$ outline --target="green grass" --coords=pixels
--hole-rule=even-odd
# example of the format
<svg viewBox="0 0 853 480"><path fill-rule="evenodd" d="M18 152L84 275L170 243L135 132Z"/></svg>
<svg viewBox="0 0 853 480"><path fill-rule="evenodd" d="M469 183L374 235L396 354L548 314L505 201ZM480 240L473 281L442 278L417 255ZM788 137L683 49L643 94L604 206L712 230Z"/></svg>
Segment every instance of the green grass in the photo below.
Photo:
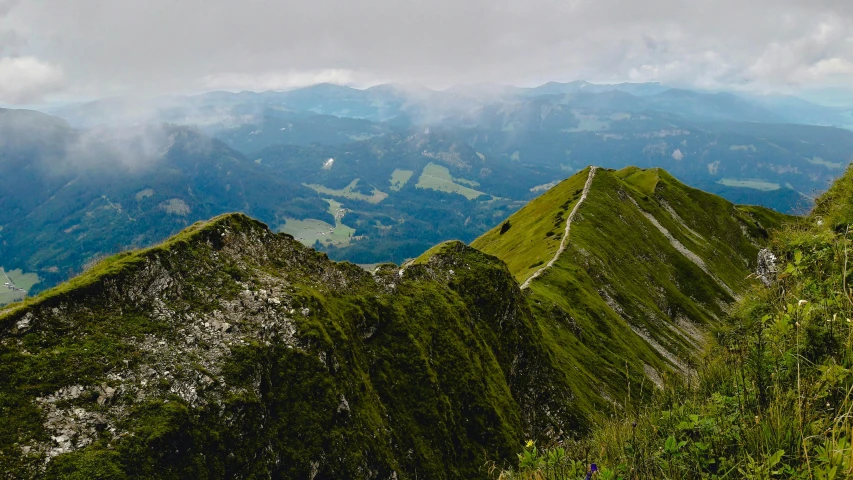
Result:
<svg viewBox="0 0 853 480"><path fill-rule="evenodd" d="M697 364L703 339L692 337L725 316L725 306L735 300L718 281L741 293L749 286L750 265L754 265L757 248L752 242L766 238L766 230L778 227L785 217L769 210L756 207L739 208L716 196L687 187L662 170L629 168L616 172L599 168L588 197L574 220L567 248L554 265L531 283L527 299L553 357L577 396L573 405L590 418L645 399L657 388L648 373L652 369L663 379L676 377ZM586 170L561 183L511 216L508 228L495 227L471 245L504 260L520 283L555 254L560 240L546 237L548 227L560 232L587 179ZM649 214L681 244L705 262L711 276L674 247L668 238L642 214L637 205ZM636 332L641 332L655 343L650 343Z"/></svg>
<svg viewBox="0 0 853 480"><path fill-rule="evenodd" d="M398 191L404 187L410 179L414 172L411 170L395 169L392 173L390 181L391 185L390 189L393 191Z"/></svg>
<svg viewBox="0 0 853 480"><path fill-rule="evenodd" d="M464 196L470 200L475 199L485 194L484 193L462 185L455 183L455 180L451 175L449 171L446 167L430 163L424 168L415 187L435 190L448 193L456 193Z"/></svg>
<svg viewBox="0 0 853 480"><path fill-rule="evenodd" d="M584 478L593 462L597 464L599 478L723 479L730 478L757 480L782 479L810 480L853 478L853 395L853 304L846 292L852 243L845 224L840 230L836 214L853 210L853 183L849 172L818 200L818 210L805 219L791 219L771 237L770 245L778 260L779 270L774 287L752 286L724 320L714 325L714 342L710 343L694 378L690 382L672 381L641 408L627 408L609 418L602 418L589 437L555 446L527 444L517 463L499 473L501 480Z"/></svg>
<svg viewBox="0 0 853 480"><path fill-rule="evenodd" d="M518 282L522 283L542 265L550 260L558 249L565 229L565 220L580 197L590 169L585 169L575 175L565 180L530 202L513 215L508 218L509 228L501 235L502 223L472 242L473 247L500 258L506 262Z"/></svg>
<svg viewBox="0 0 853 480"><path fill-rule="evenodd" d="M277 231L289 234L305 245L312 246L318 241L322 244L342 247L350 244L357 230L343 223L342 204L332 199L324 199L329 205L329 213L337 219L335 225L331 225L326 222L315 219L307 219L301 220L290 218L285 218L285 224L279 227Z"/></svg>
<svg viewBox="0 0 853 480"><path fill-rule="evenodd" d="M816 200L812 215L815 221L822 221L828 224L832 228L840 230L846 229L848 224L853 224L853 181L853 165L848 166L841 178L834 183L826 193Z"/></svg>
<svg viewBox="0 0 853 480"><path fill-rule="evenodd" d="M10 270L5 272L15 286L24 290L28 291L36 284L40 281L39 276L35 273L25 273L20 269ZM0 305L8 304L13 302L22 300L27 293L12 291L0 285ZM8 280L0 274L0 284L4 283Z"/></svg>
<svg viewBox="0 0 853 480"><path fill-rule="evenodd" d="M615 175L627 183L646 195L653 195L657 186L659 180L658 169L640 169L636 167L627 167L616 172Z"/></svg>
<svg viewBox="0 0 853 480"><path fill-rule="evenodd" d="M758 179L742 179L724 178L716 182L723 185L732 187L749 188L764 191L774 191L780 188L780 184Z"/></svg>
<svg viewBox="0 0 853 480"><path fill-rule="evenodd" d="M389 195L373 187L372 195L366 195L355 191L356 188L360 179L356 178L343 189L332 189L322 185L312 184L304 184L305 186L310 188L321 194L335 196L349 199L366 201L375 204L379 203L388 197Z"/></svg>

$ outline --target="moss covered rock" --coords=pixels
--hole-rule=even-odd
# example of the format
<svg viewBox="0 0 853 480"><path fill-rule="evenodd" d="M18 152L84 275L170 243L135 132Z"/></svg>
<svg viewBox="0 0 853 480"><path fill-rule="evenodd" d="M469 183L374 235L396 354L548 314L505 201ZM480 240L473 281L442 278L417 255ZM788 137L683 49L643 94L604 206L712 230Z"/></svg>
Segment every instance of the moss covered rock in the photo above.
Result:
<svg viewBox="0 0 853 480"><path fill-rule="evenodd" d="M241 215L228 215L193 227L158 247L108 259L84 276L5 311L0 318L0 409L5 420L0 426L0 465L8 477L89 478L472 478L486 476L482 466L487 459L511 457L522 438L555 436L570 431L578 419L567 406L565 392L542 346L532 315L513 277L501 261L459 243L444 244L423 261L404 272L389 264L370 274L351 264L334 262L283 234L273 234L262 224Z"/></svg>

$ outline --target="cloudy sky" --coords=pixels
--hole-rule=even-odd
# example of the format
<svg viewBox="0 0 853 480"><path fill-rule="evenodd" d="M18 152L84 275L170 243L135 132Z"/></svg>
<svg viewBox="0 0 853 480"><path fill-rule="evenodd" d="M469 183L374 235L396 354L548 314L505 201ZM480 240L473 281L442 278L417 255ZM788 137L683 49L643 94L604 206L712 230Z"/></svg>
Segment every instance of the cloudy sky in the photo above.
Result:
<svg viewBox="0 0 853 480"><path fill-rule="evenodd" d="M199 92L216 89L239 90L285 89L325 81L360 86L389 82L421 83L438 89L458 83L492 82L525 85L580 79L596 81L657 81L698 88L761 91L794 91L804 88L853 86L853 0L286 0L0 0L0 104L26 104L127 94L146 95Z"/></svg>

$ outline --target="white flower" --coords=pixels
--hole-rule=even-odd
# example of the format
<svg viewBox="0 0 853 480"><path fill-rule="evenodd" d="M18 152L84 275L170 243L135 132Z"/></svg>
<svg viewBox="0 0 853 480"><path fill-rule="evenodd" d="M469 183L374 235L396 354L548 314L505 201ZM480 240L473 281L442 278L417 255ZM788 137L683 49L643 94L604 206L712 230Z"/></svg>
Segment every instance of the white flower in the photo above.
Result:
<svg viewBox="0 0 853 480"><path fill-rule="evenodd" d="M808 301L806 300L799 300L798 305L798 306L802 306L808 303Z"/></svg>

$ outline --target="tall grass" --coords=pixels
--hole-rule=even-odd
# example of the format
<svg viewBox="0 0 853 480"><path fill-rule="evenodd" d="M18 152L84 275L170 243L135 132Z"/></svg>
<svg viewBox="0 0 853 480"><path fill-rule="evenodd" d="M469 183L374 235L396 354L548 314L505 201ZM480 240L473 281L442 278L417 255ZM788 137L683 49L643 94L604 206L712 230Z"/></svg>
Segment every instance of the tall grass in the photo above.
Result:
<svg viewBox="0 0 853 480"><path fill-rule="evenodd" d="M785 478L817 480L853 478L853 298L853 247L848 226L812 217L787 226L773 237L772 248L781 262L778 282L771 288L757 286L741 300L725 323L714 331L714 340L694 378L669 383L648 405L627 409L618 417L602 419L591 435L577 442L541 447L530 442L524 447L516 466L491 469L496 479L519 479L762 479Z"/></svg>

